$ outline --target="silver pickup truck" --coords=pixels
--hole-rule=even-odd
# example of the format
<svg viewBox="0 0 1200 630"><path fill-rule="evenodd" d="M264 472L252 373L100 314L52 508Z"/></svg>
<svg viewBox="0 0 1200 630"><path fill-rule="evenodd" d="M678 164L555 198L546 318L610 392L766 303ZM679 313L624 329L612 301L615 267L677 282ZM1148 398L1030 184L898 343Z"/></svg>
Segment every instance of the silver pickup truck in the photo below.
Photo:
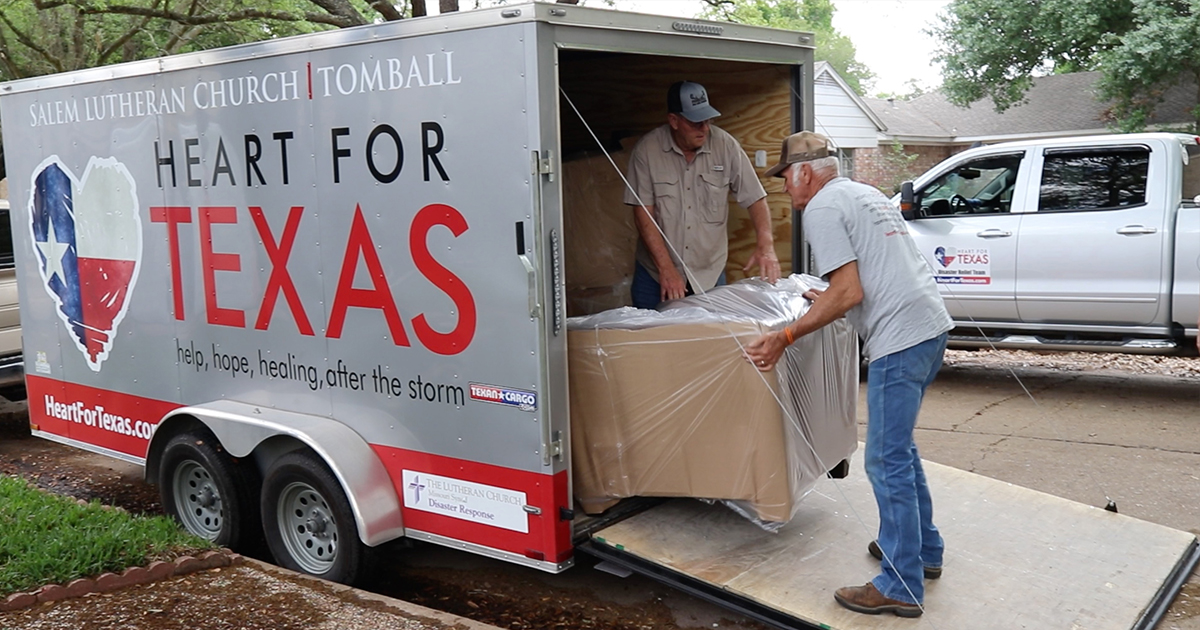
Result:
<svg viewBox="0 0 1200 630"><path fill-rule="evenodd" d="M912 235L934 272L948 308L958 326L951 337L951 346L1104 351L1163 354L1194 352L1200 303L1200 137L1179 134L1150 133L1079 137L1016 142L979 147L952 156L911 183L906 183L898 199Z"/></svg>

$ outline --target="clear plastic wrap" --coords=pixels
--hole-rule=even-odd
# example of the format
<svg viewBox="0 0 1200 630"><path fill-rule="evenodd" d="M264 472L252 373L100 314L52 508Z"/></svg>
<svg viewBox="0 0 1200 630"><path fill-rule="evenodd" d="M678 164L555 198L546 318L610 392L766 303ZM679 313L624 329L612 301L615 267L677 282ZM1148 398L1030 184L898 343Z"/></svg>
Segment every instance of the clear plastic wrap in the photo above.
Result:
<svg viewBox="0 0 1200 630"><path fill-rule="evenodd" d="M810 308L802 293L825 283L811 276L794 275L773 285L754 278L662 305L660 312L626 308L568 320L574 496L586 513L600 513L626 496L675 496L719 500L766 529L775 530L792 518L800 501L823 475L853 453L857 445L856 414L859 358L856 335L844 319L795 341L774 371L761 373L745 360L741 348L768 330L778 330Z"/></svg>

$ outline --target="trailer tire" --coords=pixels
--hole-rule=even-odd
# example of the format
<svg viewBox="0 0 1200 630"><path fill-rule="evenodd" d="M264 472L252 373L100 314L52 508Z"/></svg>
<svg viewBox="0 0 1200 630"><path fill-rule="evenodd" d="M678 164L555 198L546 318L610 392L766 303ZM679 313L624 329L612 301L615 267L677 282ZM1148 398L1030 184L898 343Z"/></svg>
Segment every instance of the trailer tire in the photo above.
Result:
<svg viewBox="0 0 1200 630"><path fill-rule="evenodd" d="M163 508L189 532L222 546L241 551L249 551L248 546L262 537L257 501L257 474L252 467L231 457L209 431L188 431L172 437L163 449L158 480Z"/></svg>
<svg viewBox="0 0 1200 630"><path fill-rule="evenodd" d="M340 484L326 465L316 456L303 450L283 455L267 471L262 488L261 515L268 546L277 563L286 568L345 584L356 584L368 573L368 548L360 541L353 511Z"/></svg>

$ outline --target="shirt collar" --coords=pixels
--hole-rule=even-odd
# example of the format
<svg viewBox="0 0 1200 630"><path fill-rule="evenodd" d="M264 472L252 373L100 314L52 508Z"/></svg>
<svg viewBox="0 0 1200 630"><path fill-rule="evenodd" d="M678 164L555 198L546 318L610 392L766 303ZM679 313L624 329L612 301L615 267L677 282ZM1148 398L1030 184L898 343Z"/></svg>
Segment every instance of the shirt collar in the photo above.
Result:
<svg viewBox="0 0 1200 630"><path fill-rule="evenodd" d="M665 152L673 152L683 157L683 151L678 147L674 141L669 124L663 126L664 132L661 144L661 149ZM713 137L710 124L710 132L705 144L695 151L698 154L711 152L710 147Z"/></svg>

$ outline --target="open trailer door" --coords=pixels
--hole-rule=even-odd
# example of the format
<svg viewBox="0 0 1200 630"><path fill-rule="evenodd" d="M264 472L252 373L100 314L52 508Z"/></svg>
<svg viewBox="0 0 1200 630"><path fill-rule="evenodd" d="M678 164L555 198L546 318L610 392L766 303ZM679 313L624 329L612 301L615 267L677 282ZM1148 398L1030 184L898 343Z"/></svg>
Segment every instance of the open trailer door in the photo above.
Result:
<svg viewBox="0 0 1200 630"><path fill-rule="evenodd" d="M931 462L924 463L932 493L937 497L938 521L947 542L943 578L926 582L925 615L915 620L857 614L841 607L833 600L834 589L864 582L875 575L879 565L865 551L878 522L871 487L858 463L846 480L822 480L804 500L792 521L776 534L765 531L724 507L681 498L669 501L592 532L577 548L778 628L797 629L903 628L1002 630L1017 628L1086 628L1090 630L1144 630L1153 629L1200 560L1197 538L1191 534Z"/></svg>

